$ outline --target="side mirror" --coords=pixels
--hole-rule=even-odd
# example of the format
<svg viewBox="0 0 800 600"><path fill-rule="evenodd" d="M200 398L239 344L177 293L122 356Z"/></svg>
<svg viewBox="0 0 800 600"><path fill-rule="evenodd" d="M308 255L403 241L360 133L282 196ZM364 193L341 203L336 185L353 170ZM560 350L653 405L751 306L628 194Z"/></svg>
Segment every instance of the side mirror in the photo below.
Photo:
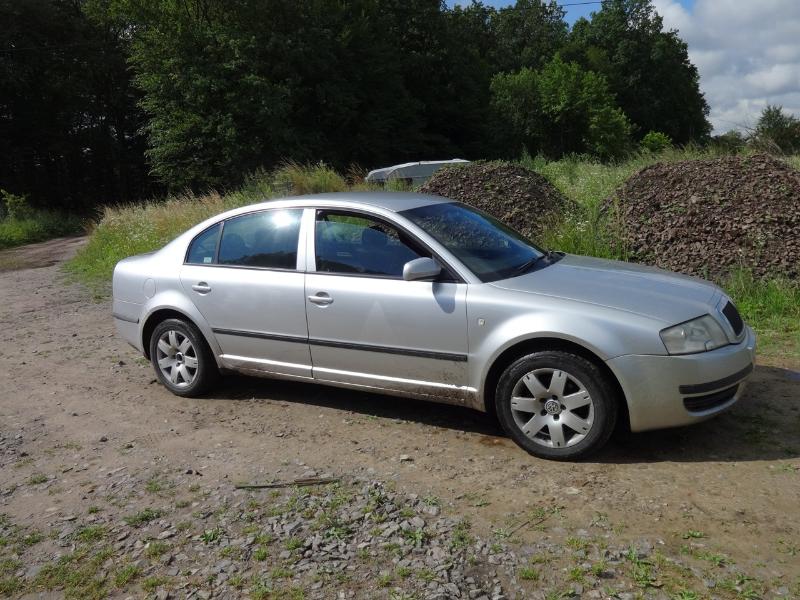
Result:
<svg viewBox="0 0 800 600"><path fill-rule="evenodd" d="M442 269L440 265L434 260L430 258L423 257L408 262L404 265L403 272L403 279L407 281L413 281L433 278L439 275Z"/></svg>

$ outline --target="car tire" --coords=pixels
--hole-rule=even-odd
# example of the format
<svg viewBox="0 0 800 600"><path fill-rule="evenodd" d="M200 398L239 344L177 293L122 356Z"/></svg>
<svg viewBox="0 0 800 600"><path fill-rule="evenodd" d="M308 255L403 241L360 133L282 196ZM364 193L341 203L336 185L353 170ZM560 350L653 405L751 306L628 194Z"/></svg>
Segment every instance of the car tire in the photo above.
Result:
<svg viewBox="0 0 800 600"><path fill-rule="evenodd" d="M564 351L540 351L521 357L506 368L499 380L496 392L497 416L505 432L520 446L532 455L554 460L572 460L595 452L604 446L615 429L618 415L618 405L614 388L596 365L582 357Z"/></svg>
<svg viewBox="0 0 800 600"><path fill-rule="evenodd" d="M161 383L173 394L185 397L197 397L207 392L218 379L219 373L214 357L203 335L193 323L172 317L163 321L154 328L150 340L150 356L156 375Z"/></svg>

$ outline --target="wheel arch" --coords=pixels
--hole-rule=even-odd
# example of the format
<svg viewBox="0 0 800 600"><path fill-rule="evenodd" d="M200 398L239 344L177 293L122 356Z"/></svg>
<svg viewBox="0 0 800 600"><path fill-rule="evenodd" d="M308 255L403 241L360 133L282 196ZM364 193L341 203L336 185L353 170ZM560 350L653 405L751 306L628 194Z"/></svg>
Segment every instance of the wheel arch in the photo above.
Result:
<svg viewBox="0 0 800 600"><path fill-rule="evenodd" d="M147 316L142 326L141 333L141 338L143 350L145 357L150 361L150 338L157 325L167 319L174 318L189 322L197 328L203 336L204 340L216 357L213 346L200 324L189 315L184 312L172 307L168 308L157 308Z"/></svg>
<svg viewBox="0 0 800 600"><path fill-rule="evenodd" d="M496 389L500 378L504 370L517 359L534 352L551 350L568 352L584 358L599 368L608 382L614 389L619 411L618 424L628 427L630 422L628 407L628 400L617 378L605 362L594 352L576 342L560 338L550 337L538 337L519 341L502 351L495 359L489 369L483 383L483 396L484 410L492 416L496 416Z"/></svg>

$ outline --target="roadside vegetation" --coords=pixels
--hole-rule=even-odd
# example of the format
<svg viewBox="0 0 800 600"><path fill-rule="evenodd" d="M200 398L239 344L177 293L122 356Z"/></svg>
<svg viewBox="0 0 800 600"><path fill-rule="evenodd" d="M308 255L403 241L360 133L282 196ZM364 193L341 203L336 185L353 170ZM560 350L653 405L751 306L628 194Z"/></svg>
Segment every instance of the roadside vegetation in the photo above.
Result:
<svg viewBox="0 0 800 600"><path fill-rule="evenodd" d="M29 206L26 197L12 194L0 189L0 250L30 243L38 242L57 237L78 234L82 229L83 223L80 218L54 210L36 209Z"/></svg>
<svg viewBox="0 0 800 600"><path fill-rule="evenodd" d="M165 200L105 207L93 231L89 242L67 266L68 270L100 296L107 295L114 264L124 257L157 249L190 227L225 210L271 198L287 195L370 188L363 180L363 173L353 171L343 176L322 163L307 165L289 163L272 172L260 171L250 176L240 188L224 194L213 192L203 195L189 193L173 196ZM565 215L558 226L545 232L539 241L543 246L572 253L624 260L628 258L625 248L619 244L619 227L611 216L600 211L602 202L632 174L649 164L717 156L720 150L690 148L684 149L667 148L656 153L644 150L624 162L607 163L585 157L571 156L555 161L524 155L519 162L524 166L542 174L567 197L575 201L578 207L574 213ZM739 270L718 281L734 298L746 320L757 329L762 353L800 358L800 283L784 279L756 279L747 271ZM794 155L786 160L795 166L800 162L800 157Z"/></svg>

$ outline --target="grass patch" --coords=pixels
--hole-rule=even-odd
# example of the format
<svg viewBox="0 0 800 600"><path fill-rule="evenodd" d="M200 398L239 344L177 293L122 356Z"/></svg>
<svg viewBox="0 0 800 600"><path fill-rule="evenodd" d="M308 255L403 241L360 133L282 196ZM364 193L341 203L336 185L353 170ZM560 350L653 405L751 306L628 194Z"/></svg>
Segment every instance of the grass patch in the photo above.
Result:
<svg viewBox="0 0 800 600"><path fill-rule="evenodd" d="M40 473L36 473L31 475L28 481L28 485L38 485L44 483L48 481L48 476L44 474Z"/></svg>
<svg viewBox="0 0 800 600"><path fill-rule="evenodd" d="M114 574L113 582L116 588L122 588L128 585L128 584L139 576L140 572L139 568L134 565L128 565L117 570Z"/></svg>
<svg viewBox="0 0 800 600"><path fill-rule="evenodd" d="M25 217L0 219L0 249L4 249L31 243L39 242L54 238L80 234L83 230L84 220L76 216L55 211L43 210L28 210Z"/></svg>
<svg viewBox="0 0 800 600"><path fill-rule="evenodd" d="M126 524L132 527L140 527L150 522L159 518L164 514L158 509L147 508L139 512L124 518Z"/></svg>
<svg viewBox="0 0 800 600"><path fill-rule="evenodd" d="M107 530L105 526L101 525L85 526L75 533L75 539L85 543L92 543L104 539L107 534Z"/></svg>
<svg viewBox="0 0 800 600"><path fill-rule="evenodd" d="M108 594L106 587L106 581L100 577L100 571L103 564L114 555L110 548L105 548L93 554L85 547L62 557L57 561L44 566L33 582L36 588L48 590L63 590L65 598L87 600L105 598Z"/></svg>
<svg viewBox="0 0 800 600"><path fill-rule="evenodd" d="M145 549L145 555L149 558L154 559L159 557L166 553L170 549L170 545L166 543L159 541L154 541L149 543Z"/></svg>

